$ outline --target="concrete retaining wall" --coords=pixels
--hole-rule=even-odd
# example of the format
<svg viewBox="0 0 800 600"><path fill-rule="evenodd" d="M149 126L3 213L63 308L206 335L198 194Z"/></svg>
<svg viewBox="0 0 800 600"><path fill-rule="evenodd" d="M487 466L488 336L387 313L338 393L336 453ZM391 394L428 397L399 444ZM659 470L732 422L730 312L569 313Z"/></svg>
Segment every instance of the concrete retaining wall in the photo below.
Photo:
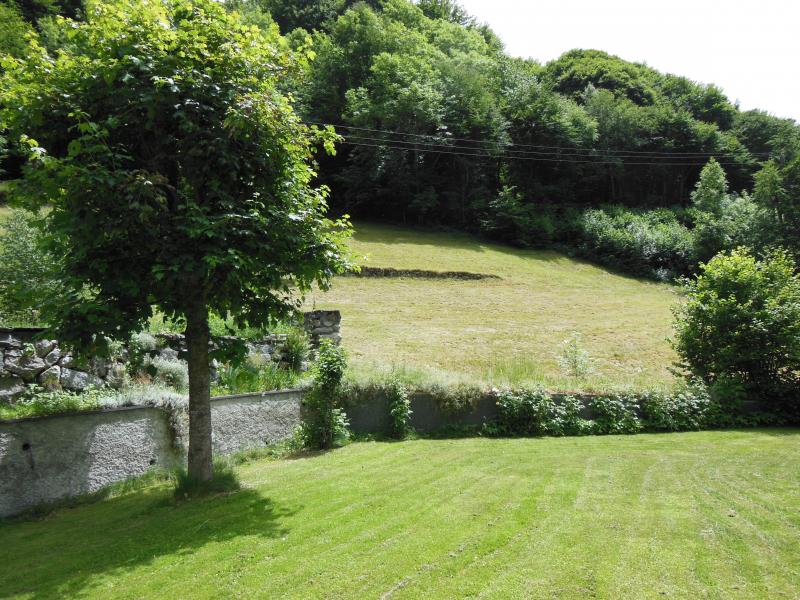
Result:
<svg viewBox="0 0 800 600"><path fill-rule="evenodd" d="M154 466L171 469L185 462L185 451L176 440L168 415L164 410L147 407L137 407L87 413L0 422L0 517L10 516L44 503L95 492L112 483L141 475ZM296 390L223 397L212 400L213 444L215 452L225 454L260 446L288 437L300 420L302 393Z"/></svg>

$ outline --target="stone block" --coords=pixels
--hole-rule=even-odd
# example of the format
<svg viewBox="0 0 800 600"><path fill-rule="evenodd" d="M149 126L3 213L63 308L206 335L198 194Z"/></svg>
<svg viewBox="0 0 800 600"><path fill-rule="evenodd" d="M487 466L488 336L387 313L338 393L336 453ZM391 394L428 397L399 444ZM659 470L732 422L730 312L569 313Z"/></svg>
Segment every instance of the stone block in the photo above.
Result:
<svg viewBox="0 0 800 600"><path fill-rule="evenodd" d="M100 387L104 382L97 376L81 371L62 367L60 381L63 388L75 391L82 391L91 386Z"/></svg>
<svg viewBox="0 0 800 600"><path fill-rule="evenodd" d="M57 366L51 366L51 367L42 372L39 376L39 381L47 390L56 390L61 388L60 380L61 376L61 368Z"/></svg>
<svg viewBox="0 0 800 600"><path fill-rule="evenodd" d="M21 349L23 343L21 339L10 332L0 332L0 348L10 348Z"/></svg>
<svg viewBox="0 0 800 600"><path fill-rule="evenodd" d="M21 378L10 376L6 377L0 377L0 402L13 403L25 390L25 386L24 382Z"/></svg>
<svg viewBox="0 0 800 600"><path fill-rule="evenodd" d="M42 358L46 357L48 354L56 348L57 344L56 340L40 340L34 343L36 355L37 357Z"/></svg>
<svg viewBox="0 0 800 600"><path fill-rule="evenodd" d="M31 382L43 371L48 367L43 360L37 356L22 355L8 359L7 355L5 361L5 369L9 372L20 377L26 381Z"/></svg>
<svg viewBox="0 0 800 600"><path fill-rule="evenodd" d="M124 364L116 362L110 365L107 372L106 379L107 384L114 388L121 388L125 383L127 379L127 371Z"/></svg>
<svg viewBox="0 0 800 600"><path fill-rule="evenodd" d="M61 358L62 354L60 348L56 347L47 354L43 359L46 365L49 367L53 366L57 364Z"/></svg>

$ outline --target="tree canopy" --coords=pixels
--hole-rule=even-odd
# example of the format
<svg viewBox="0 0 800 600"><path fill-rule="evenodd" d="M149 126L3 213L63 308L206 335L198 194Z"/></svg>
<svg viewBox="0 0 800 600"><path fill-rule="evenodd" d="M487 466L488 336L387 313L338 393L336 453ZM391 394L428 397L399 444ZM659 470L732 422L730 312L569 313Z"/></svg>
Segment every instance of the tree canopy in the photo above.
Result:
<svg viewBox="0 0 800 600"><path fill-rule="evenodd" d="M208 404L208 311L231 315L239 324L262 325L299 307L301 294L315 284L324 288L348 263L340 245L349 231L347 222L327 219L326 188L314 186L312 156L318 143L332 151L333 133L304 125L281 86L304 66L305 54L288 50L282 40L245 24L212 0L117 1L86 4L86 21L58 20L59 33L65 41L54 54L34 41L25 57L4 59L0 88L1 120L30 150L30 158L13 195L32 210L49 207L43 221L51 254L56 257L61 289L43 308L61 340L88 347L138 331L156 307L171 316L186 318L190 372L190 470L201 479L210 477L210 414Z"/></svg>

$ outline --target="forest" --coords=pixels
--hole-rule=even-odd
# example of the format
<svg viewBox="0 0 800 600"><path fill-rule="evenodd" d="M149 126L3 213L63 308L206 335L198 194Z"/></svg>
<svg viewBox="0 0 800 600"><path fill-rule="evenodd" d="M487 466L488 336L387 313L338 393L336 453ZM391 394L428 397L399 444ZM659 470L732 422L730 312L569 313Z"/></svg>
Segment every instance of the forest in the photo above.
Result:
<svg viewBox="0 0 800 600"><path fill-rule="evenodd" d="M431 227L450 227L522 247L555 247L626 272L666 280L689 273L719 252L740 246L797 248L800 242L800 128L794 120L779 118L761 110L743 111L712 83L700 83L596 50L574 49L545 64L509 56L492 28L475 20L452 0L230 0L225 4L279 47L295 53L303 67L280 80L307 125L332 126L339 135L335 156L320 152L316 158L319 181L329 187L331 210L355 219ZM13 56L26 52L32 36L51 51L63 43L52 23L62 15L80 19L87 7L78 0L3 0L0 4L0 52ZM5 179L18 177L24 152L0 134Z"/></svg>

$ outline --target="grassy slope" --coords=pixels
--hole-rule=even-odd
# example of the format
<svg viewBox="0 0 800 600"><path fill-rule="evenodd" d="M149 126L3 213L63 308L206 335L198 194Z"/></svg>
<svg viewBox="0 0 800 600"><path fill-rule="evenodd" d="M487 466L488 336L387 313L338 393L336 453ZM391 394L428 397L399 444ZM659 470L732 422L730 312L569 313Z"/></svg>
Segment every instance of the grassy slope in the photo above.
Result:
<svg viewBox="0 0 800 600"><path fill-rule="evenodd" d="M371 266L481 272L499 275L503 280L464 281L340 278L329 293L315 295L312 300L317 308L340 308L343 313L343 335L356 371L369 371L390 365L498 385L538 382L557 389L667 386L673 381L667 369L675 358L666 338L671 334L671 307L678 299L672 287L618 275L551 251L526 251L480 242L465 235L446 233L422 233L383 226L359 225L351 248ZM596 373L585 381L575 381L563 374L557 362L564 341L574 330L582 334L583 344L596 361Z"/></svg>
<svg viewBox="0 0 800 600"><path fill-rule="evenodd" d="M8 597L252 597L337 598L572 597L792 598L800 591L799 431L773 430L581 438L506 440L476 439L357 444L312 458L247 464L239 470L246 489L232 495L173 506L165 501L170 491L164 487L98 504L62 510L41 521L0 524L0 590Z"/></svg>

